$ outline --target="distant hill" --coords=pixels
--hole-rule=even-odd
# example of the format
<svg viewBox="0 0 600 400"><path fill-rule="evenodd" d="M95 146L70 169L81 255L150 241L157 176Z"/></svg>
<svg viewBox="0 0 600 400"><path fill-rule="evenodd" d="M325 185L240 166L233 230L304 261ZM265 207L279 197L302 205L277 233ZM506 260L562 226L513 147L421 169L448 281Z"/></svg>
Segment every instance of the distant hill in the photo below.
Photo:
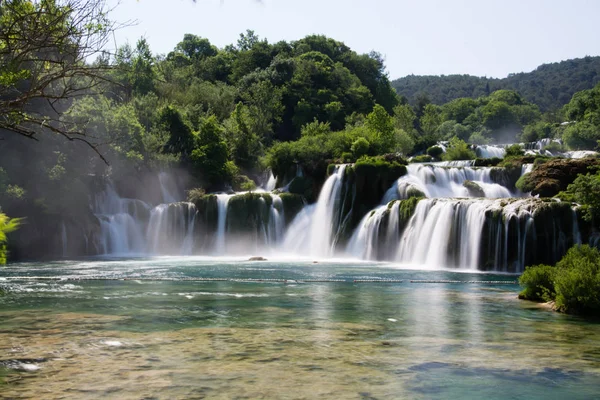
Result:
<svg viewBox="0 0 600 400"><path fill-rule="evenodd" d="M576 92L594 87L600 80L600 57L586 57L547 64L543 64L532 72L512 74L502 79L479 77L468 75L419 76L411 75L392 81L392 85L400 95L405 96L412 105L420 95L427 95L430 101L435 104L443 104L458 97L469 97L476 98L499 89L510 89L518 91L525 99L538 105L542 111L557 109L569 102L572 96Z"/></svg>

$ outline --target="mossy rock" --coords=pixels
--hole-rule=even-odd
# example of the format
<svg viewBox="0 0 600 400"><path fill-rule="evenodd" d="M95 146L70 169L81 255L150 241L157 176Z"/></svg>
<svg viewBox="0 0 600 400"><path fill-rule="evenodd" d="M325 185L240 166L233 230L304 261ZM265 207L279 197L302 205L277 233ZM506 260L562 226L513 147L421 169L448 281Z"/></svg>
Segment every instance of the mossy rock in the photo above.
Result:
<svg viewBox="0 0 600 400"><path fill-rule="evenodd" d="M474 166L479 167L491 167L499 165L504 160L501 158L495 157L493 158L479 158L475 159Z"/></svg>
<svg viewBox="0 0 600 400"><path fill-rule="evenodd" d="M300 176L293 179L288 186L288 192L292 194L300 195L309 201L315 199L316 196L314 190L315 183L312 178Z"/></svg>
<svg viewBox="0 0 600 400"><path fill-rule="evenodd" d="M463 182L463 186L467 189L468 192L471 197L485 197L485 193L483 189L476 183L472 181L468 180L467 180Z"/></svg>
<svg viewBox="0 0 600 400"><path fill-rule="evenodd" d="M532 195L539 195L543 197L551 197L556 195L561 191L566 190L569 184L573 182L579 174L584 174L588 172L589 168L600 165L600 160L592 158L586 158L582 159L554 159L541 164L536 165L536 168L519 184L525 189L530 189Z"/></svg>
<svg viewBox="0 0 600 400"><path fill-rule="evenodd" d="M229 200L227 211L227 219L226 223L227 231L234 234L253 233L258 232L259 226L268 226L270 219L270 208L273 203L273 199L271 195L266 193L255 193L252 192L233 196Z"/></svg>
<svg viewBox="0 0 600 400"><path fill-rule="evenodd" d="M297 215L301 211L305 205L303 197L297 194L289 193L282 193L278 195L281 199L283 206L284 216L285 220L285 224L288 225Z"/></svg>
<svg viewBox="0 0 600 400"><path fill-rule="evenodd" d="M410 162L413 163L426 163L431 162L435 159L429 155L419 155L413 157Z"/></svg>

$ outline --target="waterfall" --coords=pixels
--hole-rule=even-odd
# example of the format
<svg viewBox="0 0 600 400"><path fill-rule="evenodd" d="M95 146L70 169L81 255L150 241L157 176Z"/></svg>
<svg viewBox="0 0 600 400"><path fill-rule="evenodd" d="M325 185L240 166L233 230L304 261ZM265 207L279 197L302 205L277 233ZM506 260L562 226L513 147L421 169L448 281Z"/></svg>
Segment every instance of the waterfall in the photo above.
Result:
<svg viewBox="0 0 600 400"><path fill-rule="evenodd" d="M399 220L399 201L379 207L363 218L348 245L347 252L360 258L396 261L406 264L437 268L443 267L476 270L480 269L510 272L522 272L525 265L533 261L551 263L556 262L571 245L582 243L575 210L569 204L531 198L510 200L496 199L423 199L419 201L410 219L405 223Z"/></svg>
<svg viewBox="0 0 600 400"><path fill-rule="evenodd" d="M335 170L325 182L314 207L307 208L296 217L289 228L284 243L288 246L303 254L319 257L327 257L333 254L335 243L334 238L339 225L339 213L340 209L339 205L343 183L344 173L347 165L338 165ZM295 238L292 244L291 237Z"/></svg>
<svg viewBox="0 0 600 400"><path fill-rule="evenodd" d="M265 187L265 191L269 192L273 191L276 187L277 178L274 176L272 172L270 172L269 175L269 177Z"/></svg>
<svg viewBox="0 0 600 400"><path fill-rule="evenodd" d="M163 201L163 203L174 203L178 201L177 196L173 195L171 191L168 189L169 183L169 175L165 172L160 172L158 175L159 184Z"/></svg>
<svg viewBox="0 0 600 400"><path fill-rule="evenodd" d="M187 255L192 254L194 241L193 237L196 214L196 208L194 204L183 202L182 203L160 204L150 211L150 217L147 232L147 237L148 251L155 254L182 254Z"/></svg>
<svg viewBox="0 0 600 400"><path fill-rule="evenodd" d="M225 251L225 236L227 212L227 207L231 196L227 194L218 194L217 197L218 217L216 237L216 245L215 250L217 254L223 254Z"/></svg>
<svg viewBox="0 0 600 400"><path fill-rule="evenodd" d="M68 247L67 236L66 226L64 221L62 221L61 224L61 236L62 252L62 256L63 258L67 256Z"/></svg>
<svg viewBox="0 0 600 400"><path fill-rule="evenodd" d="M150 209L150 206L141 200L122 198L118 195L112 184L108 183L104 191L96 195L92 207L94 212L100 223L101 230L97 245L101 254L118 254L141 253L145 251L145 243L144 236L146 216Z"/></svg>
<svg viewBox="0 0 600 400"><path fill-rule="evenodd" d="M502 158L506 155L506 151L503 146L483 145L478 145L475 150L477 157L482 158Z"/></svg>
<svg viewBox="0 0 600 400"><path fill-rule="evenodd" d="M408 173L397 181L394 187L384 196L384 203L396 199L410 198L412 193L420 193L429 198L456 197L481 197L473 196L471 191L466 187L470 184L476 188L481 189L482 197L493 198L506 198L515 196L506 187L494 182L491 177L492 167L448 167L437 164L411 164L407 166Z"/></svg>

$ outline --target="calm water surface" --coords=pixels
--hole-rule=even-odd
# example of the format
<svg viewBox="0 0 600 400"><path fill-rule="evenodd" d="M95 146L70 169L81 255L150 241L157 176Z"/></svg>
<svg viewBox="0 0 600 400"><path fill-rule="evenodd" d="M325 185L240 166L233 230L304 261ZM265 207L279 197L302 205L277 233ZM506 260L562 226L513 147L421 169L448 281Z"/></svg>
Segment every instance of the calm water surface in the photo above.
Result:
<svg viewBox="0 0 600 400"><path fill-rule="evenodd" d="M384 398L433 399L600 399L600 325L549 311L532 303L517 300L518 285L466 283L481 280L515 281L515 276L412 270L393 265L339 260L316 263L286 259L262 262L193 257L171 258L94 260L14 264L0 269L0 284L8 293L0 298L0 398L154 398L158 399L221 398L335 398L363 399ZM187 281L183 278L227 278L241 281ZM410 280L451 280L465 283L411 283ZM243 281L249 279L287 279L288 283ZM404 280L391 283L353 282L380 279ZM295 282L333 279L345 282ZM65 280L43 280L42 277L61 277Z"/></svg>

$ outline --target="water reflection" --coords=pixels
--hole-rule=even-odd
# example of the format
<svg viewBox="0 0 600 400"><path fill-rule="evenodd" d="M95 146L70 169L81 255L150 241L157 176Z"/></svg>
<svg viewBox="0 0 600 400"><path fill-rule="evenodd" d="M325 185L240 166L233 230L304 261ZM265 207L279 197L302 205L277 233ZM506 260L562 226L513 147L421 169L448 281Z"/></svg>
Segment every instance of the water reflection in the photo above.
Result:
<svg viewBox="0 0 600 400"><path fill-rule="evenodd" d="M0 375L13 382L0 388L2 398L37 397L40 386L46 389L49 397L95 397L144 398L159 394L172 398L215 397L312 397L345 398L375 397L386 398L592 398L600 396L600 325L547 311L515 299L517 286L462 284L410 284L411 279L477 280L491 277L392 269L380 264L270 262L257 264L228 260L219 261L196 258L161 259L14 265L0 271L0 278L19 276L130 276L126 281L58 281L0 280L10 293L0 299ZM212 281L146 281L147 277L174 278L196 277L288 279L288 283ZM345 279L344 283L297 283L294 279ZM404 283L356 283L354 279L385 279L404 279ZM39 370L19 371L12 366L26 364L27 360L38 360ZM513 279L499 276L493 279Z"/></svg>

